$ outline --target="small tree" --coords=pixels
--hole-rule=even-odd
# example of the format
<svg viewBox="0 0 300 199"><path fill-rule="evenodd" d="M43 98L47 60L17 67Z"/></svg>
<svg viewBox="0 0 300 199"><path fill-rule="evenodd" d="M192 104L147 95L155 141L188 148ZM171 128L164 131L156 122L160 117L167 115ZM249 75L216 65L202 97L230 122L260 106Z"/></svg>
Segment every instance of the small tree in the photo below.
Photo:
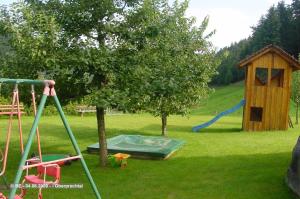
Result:
<svg viewBox="0 0 300 199"><path fill-rule="evenodd" d="M297 71L293 73L292 91L292 99L296 104L296 124L298 124L299 112L300 95L300 72L298 71Z"/></svg>
<svg viewBox="0 0 300 199"><path fill-rule="evenodd" d="M141 108L151 113L155 116L161 117L162 129L162 135L167 135L167 119L169 115L174 114L186 115L191 107L198 104L200 100L206 96L209 90L208 83L214 74L217 63L214 49L208 39L213 33L206 35L204 33L208 24L208 18L205 18L199 27L195 27L195 19L186 17L186 11L188 7L188 1L180 3L176 0L171 7L166 0L145 0L142 8L140 12L147 12L148 18L141 18L140 25L132 35L140 39L135 43L136 47L136 65L138 65L135 76L137 80L134 84L140 84L140 91L133 90L134 93L143 93L139 97L143 96ZM142 14L136 13L137 17Z"/></svg>

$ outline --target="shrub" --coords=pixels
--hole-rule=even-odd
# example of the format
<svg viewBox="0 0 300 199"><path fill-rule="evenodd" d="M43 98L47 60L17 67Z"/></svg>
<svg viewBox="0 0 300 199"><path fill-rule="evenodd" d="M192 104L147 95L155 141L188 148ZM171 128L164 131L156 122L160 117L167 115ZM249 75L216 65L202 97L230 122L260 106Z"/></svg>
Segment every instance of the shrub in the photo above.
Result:
<svg viewBox="0 0 300 199"><path fill-rule="evenodd" d="M3 98L5 97L0 96L0 104L11 104L10 100L7 98Z"/></svg>
<svg viewBox="0 0 300 199"><path fill-rule="evenodd" d="M57 110L55 106L53 105L50 105L46 106L43 112L43 115L49 116L53 115L57 115Z"/></svg>
<svg viewBox="0 0 300 199"><path fill-rule="evenodd" d="M76 112L76 108L79 104L76 102L70 102L70 103L63 107L63 109L65 113L65 114L70 115L78 115L77 110Z"/></svg>

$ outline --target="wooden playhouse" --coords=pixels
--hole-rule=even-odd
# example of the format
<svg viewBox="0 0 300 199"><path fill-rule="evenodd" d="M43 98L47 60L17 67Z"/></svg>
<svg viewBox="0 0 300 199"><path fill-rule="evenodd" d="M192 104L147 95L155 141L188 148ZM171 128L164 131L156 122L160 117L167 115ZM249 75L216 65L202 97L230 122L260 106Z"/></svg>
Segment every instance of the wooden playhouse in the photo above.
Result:
<svg viewBox="0 0 300 199"><path fill-rule="evenodd" d="M290 99L292 76L292 72L300 69L300 64L296 59L280 48L273 45L269 45L243 60L239 63L239 67L245 68L245 98L246 102L244 107L243 120L243 130L248 131L279 130L287 130L288 128L289 107Z"/></svg>

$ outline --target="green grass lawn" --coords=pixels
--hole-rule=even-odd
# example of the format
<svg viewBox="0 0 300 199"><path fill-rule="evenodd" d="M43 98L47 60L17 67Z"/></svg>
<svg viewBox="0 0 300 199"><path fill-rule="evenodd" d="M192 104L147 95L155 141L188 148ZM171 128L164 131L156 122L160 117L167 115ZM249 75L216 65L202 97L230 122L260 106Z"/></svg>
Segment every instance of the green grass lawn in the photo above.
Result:
<svg viewBox="0 0 300 199"><path fill-rule="evenodd" d="M249 133L241 131L241 112L223 118L213 125L200 133L191 133L191 127L211 119L215 112L222 111L222 108L229 108L240 100L243 96L243 90L241 84L225 88L218 88L211 98L206 100L200 108L193 111L189 118L174 116L170 117L168 127L169 137L185 140L185 145L169 159L165 161L129 159L127 168L123 169L113 168L98 168L98 155L91 155L84 152L87 146L97 141L96 120L94 116L87 116L83 118L72 116L68 117L69 121L93 176L104 199L196 199L200 198L211 199L285 199L296 198L292 192L288 189L284 182L285 175L290 161L292 149L298 137L298 126L285 132L263 132ZM160 135L160 119L147 114L126 115L107 116L107 136L110 137L122 134ZM74 153L71 145L58 117L43 117L40 126L42 141L43 153ZM86 179L83 171L79 162L75 162L72 166L62 167L62 183L84 183L84 189L64 190L44 190L44 198L93 198L93 194ZM8 180L12 182L20 158L19 153L18 135L15 129L11 143L7 174ZM4 138L7 122L6 118L0 118L0 139L1 149L4 145ZM23 124L26 137L31 125L32 118L24 117ZM30 190L27 198L33 198L36 194L35 190ZM32 152L36 151L36 146L33 146ZM233 99L225 97L230 94Z"/></svg>

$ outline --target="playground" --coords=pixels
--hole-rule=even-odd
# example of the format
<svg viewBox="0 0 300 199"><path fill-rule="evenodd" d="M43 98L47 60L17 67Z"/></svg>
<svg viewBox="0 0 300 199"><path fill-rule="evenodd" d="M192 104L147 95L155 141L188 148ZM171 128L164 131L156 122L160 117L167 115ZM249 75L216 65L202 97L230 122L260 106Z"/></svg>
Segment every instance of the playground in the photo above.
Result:
<svg viewBox="0 0 300 199"><path fill-rule="evenodd" d="M54 198L117 199L293 199L300 198L300 139L299 135L300 97L300 0L269 2L251 1L249 5L245 3L216 1L202 2L194 0L158 0L56 1L32 1L0 0L0 199L50 199ZM250 24L247 18L256 19L256 25ZM252 16L258 5L261 10ZM220 18L220 25L213 20ZM206 4L212 4L203 10ZM239 33L247 32L248 36Z"/></svg>
<svg viewBox="0 0 300 199"><path fill-rule="evenodd" d="M96 120L95 116L69 116L68 119L87 164L103 198L147 198L151 199L170 198L232 198L256 198L260 199L267 198L273 199L294 198L293 194L284 183L284 177L291 158L291 151L299 134L296 129L290 129L286 132L270 132L248 133L241 131L242 113L241 109L231 115L223 118L200 133L191 133L191 127L196 124L210 120L215 115L215 111L220 112L230 106L236 104L243 95L243 87L240 83L226 87L217 88L215 93L202 104L207 108L201 108L202 114L196 108L189 119L179 116L172 116L169 120L169 131L172 138L184 140L186 144L169 159L163 161L159 160L152 160L128 159L128 165L125 169L107 168L99 168L97 156L84 152L86 147L97 140L95 124ZM107 128L107 136L112 137L122 134L138 134L156 136L160 129L159 119L147 114L141 114L133 115L125 114L121 115L107 116L107 124L111 127ZM40 127L42 136L41 143L45 152L52 153L68 153L73 152L73 148L64 129L60 124L60 118L55 116L41 117ZM43 189L44 198L62 198L66 196L75 198L82 192L81 198L90 198L94 197L79 162L75 162L70 166L62 166L61 183L66 184L84 184L83 189L65 189L58 191L51 189ZM7 180L13 180L18 163L20 159L18 134L14 133L12 138L10 151L11 155L8 163ZM32 117L23 117L24 136L26 139L33 120ZM30 190L27 194L29 198L36 196L36 190ZM0 121L1 126L7 125L7 119L3 117ZM32 150L38 150L34 144ZM219 104L218 108L214 104Z"/></svg>

